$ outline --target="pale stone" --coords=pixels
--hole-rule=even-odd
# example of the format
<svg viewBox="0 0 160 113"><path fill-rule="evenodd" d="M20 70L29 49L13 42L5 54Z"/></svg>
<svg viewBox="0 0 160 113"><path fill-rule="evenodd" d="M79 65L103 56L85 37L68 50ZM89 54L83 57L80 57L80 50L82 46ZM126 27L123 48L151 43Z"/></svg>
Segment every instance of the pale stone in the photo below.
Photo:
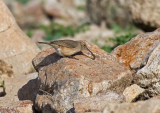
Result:
<svg viewBox="0 0 160 113"><path fill-rule="evenodd" d="M125 96L126 100L126 102L132 102L139 96L145 92L145 89L144 89L139 86L135 84L132 85L128 87L124 90L123 95Z"/></svg>

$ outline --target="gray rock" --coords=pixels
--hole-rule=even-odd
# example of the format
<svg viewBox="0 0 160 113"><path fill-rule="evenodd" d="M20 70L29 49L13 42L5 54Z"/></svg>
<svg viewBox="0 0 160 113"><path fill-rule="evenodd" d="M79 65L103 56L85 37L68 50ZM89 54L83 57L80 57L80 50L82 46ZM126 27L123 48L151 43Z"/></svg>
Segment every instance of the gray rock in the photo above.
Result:
<svg viewBox="0 0 160 113"><path fill-rule="evenodd" d="M136 73L134 79L134 83L135 83L144 88L148 90L149 92L149 96L153 96L159 94L160 92L160 81L159 83L160 79L160 43L158 43L157 47L154 49L150 56L146 65Z"/></svg>

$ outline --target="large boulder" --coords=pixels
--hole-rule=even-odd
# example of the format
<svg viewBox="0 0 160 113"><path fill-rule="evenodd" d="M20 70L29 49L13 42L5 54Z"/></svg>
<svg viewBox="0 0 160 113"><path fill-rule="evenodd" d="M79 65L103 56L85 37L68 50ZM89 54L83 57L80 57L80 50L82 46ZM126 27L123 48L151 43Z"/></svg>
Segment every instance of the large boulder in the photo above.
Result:
<svg viewBox="0 0 160 113"><path fill-rule="evenodd" d="M117 23L124 26L128 24L125 24L130 22L130 16L128 12L124 6L125 3L124 0L86 0L87 2L87 11L90 18L91 22L98 24L101 24L101 22L105 22L106 24L111 26L112 25L116 23Z"/></svg>
<svg viewBox="0 0 160 113"><path fill-rule="evenodd" d="M32 1L28 0L28 3L27 0L25 4L20 3L20 1L14 0L6 0L3 2L5 2L13 14L16 19L17 22L19 26L23 28L23 29L28 27L39 26L41 24L48 24L49 22L49 21L46 16L43 10L43 7L42 0L36 0Z"/></svg>
<svg viewBox="0 0 160 113"><path fill-rule="evenodd" d="M19 75L32 72L33 71L33 67L32 66L31 61L35 56L39 50L37 46L25 35L17 25L15 20L14 18L2 0L0 0L0 21L0 59L6 62L7 64L12 66L13 71L14 75Z"/></svg>
<svg viewBox="0 0 160 113"><path fill-rule="evenodd" d="M152 52L148 59L148 61L144 67L139 70L138 71L135 75L134 79L134 83L135 83L144 88L148 90L148 96L152 97L158 94L160 94L160 41Z"/></svg>
<svg viewBox="0 0 160 113"><path fill-rule="evenodd" d="M36 70L38 71L39 75L39 79L41 82L41 86L40 91L42 92L38 94L36 100L36 104L37 110L42 111L46 111L46 110L62 112L64 113L70 110L72 111L74 99L79 98L88 97L92 96L97 95L100 93L105 93L108 91L114 91L118 93L122 93L125 88L131 84L132 79L132 75L130 71L127 67L120 63L119 63L117 59L111 55L100 49L96 46L85 41L84 41L87 45L90 50L96 55L96 59L94 60L85 56L81 53L78 54L74 56L77 59L69 58L63 58L56 54L54 49L53 48L40 52L33 60L33 64ZM84 51L83 50L84 54L90 54Z"/></svg>
<svg viewBox="0 0 160 113"><path fill-rule="evenodd" d="M158 27L160 27L160 14L159 16L160 10L160 1L158 0L125 0L125 5L126 3L127 11L128 9L131 15L131 17L134 23L136 23L138 26L147 31L150 31Z"/></svg>
<svg viewBox="0 0 160 113"><path fill-rule="evenodd" d="M114 49L111 54L115 56L118 60L132 70L132 71L134 74L137 70L145 65L146 65L146 64L148 60L148 58L157 44L160 40L160 29L155 30L157 31L142 34L138 35L130 41L123 45L121 45Z"/></svg>

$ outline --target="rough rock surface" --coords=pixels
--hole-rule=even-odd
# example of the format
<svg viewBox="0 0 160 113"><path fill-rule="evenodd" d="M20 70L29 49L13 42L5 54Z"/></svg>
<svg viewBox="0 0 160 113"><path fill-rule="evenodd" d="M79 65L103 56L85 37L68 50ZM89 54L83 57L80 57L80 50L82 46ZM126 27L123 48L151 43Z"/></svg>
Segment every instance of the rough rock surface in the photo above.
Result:
<svg viewBox="0 0 160 113"><path fill-rule="evenodd" d="M68 24L68 25L72 24L73 25L80 25L86 22L87 20L88 22L88 19L86 15L85 11L83 11L77 10L77 6L78 7L77 5L76 7L75 0L62 1L56 0L45 0L44 3L44 10L46 14L55 19L53 20L58 23L62 23L66 25ZM81 7L85 7L84 5ZM58 20L56 19L59 18Z"/></svg>
<svg viewBox="0 0 160 113"><path fill-rule="evenodd" d="M19 100L29 100L34 101L36 97L37 91L38 93L39 83L37 77L38 77L38 73L32 73L32 74L17 76L13 78L6 78L4 79L6 95L2 97L0 97L0 107L4 108L9 107L13 107L11 106L15 104L13 103L19 103Z"/></svg>
<svg viewBox="0 0 160 113"><path fill-rule="evenodd" d="M160 99L152 99L145 101L141 101L134 103L124 103L120 104L108 103L108 104L105 108L103 112L104 113L159 113L160 111Z"/></svg>
<svg viewBox="0 0 160 113"><path fill-rule="evenodd" d="M0 105L0 112L3 113L33 113L33 107L32 109L33 103L30 101L20 101L18 102L12 103L10 106L6 107L1 107Z"/></svg>
<svg viewBox="0 0 160 113"><path fill-rule="evenodd" d="M44 13L43 9L42 0L36 0L32 1L28 0L28 4L27 2L24 6L24 4L19 3L19 1L15 0L8 0L10 1L5 1L9 7L14 16L15 17L18 24L19 25L23 28L25 28L35 26L42 24L48 24L49 22L49 21Z"/></svg>
<svg viewBox="0 0 160 113"><path fill-rule="evenodd" d="M0 78L7 77L12 77L13 75L12 67L2 60L0 60ZM0 79L0 81L1 81L1 80Z"/></svg>
<svg viewBox="0 0 160 113"><path fill-rule="evenodd" d="M15 21L15 20L10 12L3 2L4 1L0 0L0 21L0 59L4 61L8 64L12 66L13 70L13 72L15 75L19 75L31 72L33 69L31 62L32 58L35 57L35 56L39 50L35 44L23 33L17 25Z"/></svg>
<svg viewBox="0 0 160 113"><path fill-rule="evenodd" d="M160 92L160 41L153 51L148 59L148 61L146 65L136 73L134 79L134 83L138 84L139 86L143 87L149 91L149 93L150 91L149 96L153 96L159 94Z"/></svg>
<svg viewBox="0 0 160 113"><path fill-rule="evenodd" d="M108 25L112 25L116 23L117 23L124 26L125 24L130 22L130 15L127 14L129 14L125 7L122 6L125 4L124 0L87 0L87 8L88 14L90 18L91 21L97 24L101 24L101 22L105 22Z"/></svg>
<svg viewBox="0 0 160 113"><path fill-rule="evenodd" d="M124 90L123 95L125 96L126 102L133 102L134 101L141 95L145 92L145 89L144 89L139 86L135 84L132 85L128 87Z"/></svg>
<svg viewBox="0 0 160 113"><path fill-rule="evenodd" d="M160 29L155 30L157 31L141 34L137 36L130 41L123 45L121 45L116 48L112 51L112 55L114 55L120 62L124 64L131 69L134 74L140 67L141 67L145 65L148 60L148 58L157 44L160 40Z"/></svg>
<svg viewBox="0 0 160 113"><path fill-rule="evenodd" d="M74 108L76 113L85 113L89 111L95 112L102 111L103 111L103 110L108 103L118 103L116 104L124 102L124 96L118 94L113 92L106 92L108 93L101 94L94 96L83 98L79 98L74 101Z"/></svg>
<svg viewBox="0 0 160 113"><path fill-rule="evenodd" d="M116 58L111 55L100 49L96 46L89 43L85 42L90 50L95 54L96 58L97 59L93 60L85 56L80 53L76 55L75 56L76 59L70 58L62 58L58 55L56 54L54 49L48 49L45 51L43 51L36 56L33 60L33 64L35 68L39 73L39 78L41 82L41 88L43 91L41 92L48 95L43 95L41 94L37 95L36 104L38 109L42 111L47 107L51 108L53 111L56 110L60 112L65 112L69 110L73 107L73 103L74 99L82 97L87 97L96 95L100 93L105 92L104 93L110 90L115 92L122 93L125 88L131 84L132 78L131 72L122 64L118 62ZM89 55L90 54L84 51L83 52L84 54L88 54Z"/></svg>
<svg viewBox="0 0 160 113"><path fill-rule="evenodd" d="M125 3L127 8L130 12L131 13L131 17L134 23L136 23L140 27L145 30L149 31L150 30L154 30L152 29L156 28L160 27L160 14L159 16L160 10L160 4L159 0L153 0L155 1L151 0L125 0Z"/></svg>

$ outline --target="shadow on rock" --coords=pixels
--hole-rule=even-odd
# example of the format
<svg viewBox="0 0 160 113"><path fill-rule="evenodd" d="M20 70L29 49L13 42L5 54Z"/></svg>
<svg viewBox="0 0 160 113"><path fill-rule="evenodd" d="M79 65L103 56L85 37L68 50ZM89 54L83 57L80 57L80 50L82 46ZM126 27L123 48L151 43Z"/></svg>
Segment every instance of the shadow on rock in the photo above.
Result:
<svg viewBox="0 0 160 113"><path fill-rule="evenodd" d="M36 61L36 64L32 62L33 65L36 70L36 71L40 68L54 63L61 59L63 57L59 56L56 52L47 56L41 61L39 62L40 61Z"/></svg>
<svg viewBox="0 0 160 113"><path fill-rule="evenodd" d="M63 57L59 55L55 52L47 56L45 56L41 59L36 60L35 58L32 62L32 63L37 72L38 72L39 69L45 66L49 66L48 65L56 63L56 62L62 58L63 58ZM78 59L73 56L79 55L83 55L89 57L81 52L79 52L69 57L70 58L72 58L78 60Z"/></svg>
<svg viewBox="0 0 160 113"><path fill-rule="evenodd" d="M39 89L40 84L40 80L39 82L38 78L31 80L21 88L20 88L18 92L18 96L19 100L30 100L34 102L35 99Z"/></svg>

